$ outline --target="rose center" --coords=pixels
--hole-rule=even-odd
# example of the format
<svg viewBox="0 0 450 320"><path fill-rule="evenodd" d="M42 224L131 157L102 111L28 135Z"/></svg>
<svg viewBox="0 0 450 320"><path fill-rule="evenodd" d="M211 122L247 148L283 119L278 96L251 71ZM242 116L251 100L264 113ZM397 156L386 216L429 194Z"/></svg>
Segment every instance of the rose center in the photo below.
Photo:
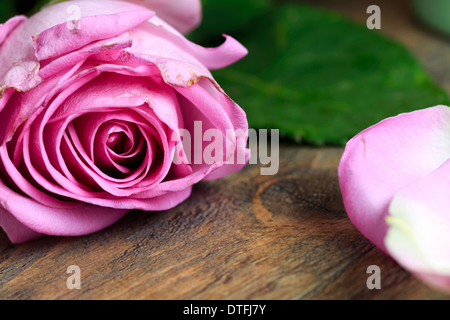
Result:
<svg viewBox="0 0 450 320"><path fill-rule="evenodd" d="M109 149L115 153L119 155L123 154L129 151L132 147L132 143L130 139L125 132L114 132L109 134L106 144Z"/></svg>

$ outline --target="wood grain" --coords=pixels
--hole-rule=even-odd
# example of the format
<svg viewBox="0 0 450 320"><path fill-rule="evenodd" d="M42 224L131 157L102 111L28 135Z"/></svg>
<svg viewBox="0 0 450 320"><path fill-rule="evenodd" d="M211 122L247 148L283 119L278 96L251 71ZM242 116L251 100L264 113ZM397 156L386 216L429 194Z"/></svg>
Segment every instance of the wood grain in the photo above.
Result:
<svg viewBox="0 0 450 320"><path fill-rule="evenodd" d="M0 231L0 299L449 299L449 296L433 290L418 281L362 236L349 221L343 206L337 178L337 168L343 148L314 148L284 145L280 151L280 172L275 176L261 176L257 165L249 165L241 172L218 181L202 182L195 186L192 196L180 206L165 212L133 212L116 224L102 231L87 236L63 238L48 236L28 243L17 245L10 244L4 233ZM379 4L382 9L382 30L406 44L416 53L440 84L450 89L450 63L443 65L443 61L450 61L450 47L447 41L423 29L413 22L405 1L327 0L315 0L314 4L336 9L359 21L365 21L365 10L369 4ZM66 285L67 267L75 264L81 268L81 289L69 290ZM371 265L378 265L381 269L381 290L368 290L366 268Z"/></svg>

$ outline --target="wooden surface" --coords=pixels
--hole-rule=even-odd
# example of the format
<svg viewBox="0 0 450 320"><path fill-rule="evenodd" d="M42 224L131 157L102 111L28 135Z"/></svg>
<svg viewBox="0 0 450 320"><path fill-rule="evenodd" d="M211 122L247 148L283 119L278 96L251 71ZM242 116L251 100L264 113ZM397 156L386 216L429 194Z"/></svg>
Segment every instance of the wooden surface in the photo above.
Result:
<svg viewBox="0 0 450 320"><path fill-rule="evenodd" d="M446 295L431 289L418 281L365 239L349 221L343 207L336 171L343 148L325 148L321 149L284 145L280 151L280 172L275 176L261 176L257 165L249 165L241 172L218 181L199 183L188 200L176 208L165 212L133 212L115 225L94 234L81 237L63 238L47 236L25 244L11 245L4 234L0 231L0 299L449 299ZM336 8L357 20L366 17L365 10L369 4L379 4L382 9L382 30L398 38L414 51L441 84L445 86L450 73L442 71L450 67L450 63L437 69L439 62L450 52L449 45L445 40L423 30L411 20L404 1L316 1L317 4ZM81 289L69 290L66 285L67 267L75 264L81 268ZM366 285L367 269L371 265L378 265L381 270L381 290L369 290ZM426 49L421 43L435 45L434 49Z"/></svg>

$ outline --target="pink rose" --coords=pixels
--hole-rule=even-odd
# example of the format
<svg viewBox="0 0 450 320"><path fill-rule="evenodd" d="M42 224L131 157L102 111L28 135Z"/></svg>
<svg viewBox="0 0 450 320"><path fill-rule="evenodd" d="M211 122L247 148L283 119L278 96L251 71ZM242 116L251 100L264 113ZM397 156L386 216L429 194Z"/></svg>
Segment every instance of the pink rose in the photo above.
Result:
<svg viewBox="0 0 450 320"><path fill-rule="evenodd" d="M187 40L179 32L148 9L133 3L117 1L68 1L48 7L30 18L14 17L0 27L0 211L0 224L13 243L30 240L43 234L69 236L88 234L102 229L116 222L132 209L165 210L174 207L189 197L193 184L202 180L219 178L241 169L249 158L246 146L248 127L245 112L228 97L214 80L209 70L225 67L246 55L246 49L228 35L223 45L217 48L203 48ZM163 1L146 1L164 18L172 21L179 30L186 31L198 24L200 13L199 0L184 0L182 7L163 5ZM198 161L197 157L213 144L224 148L218 160L216 151L214 161ZM203 136L199 143L187 144L186 132ZM192 155L196 161L187 162L187 155ZM190 3L193 11L185 12Z"/></svg>

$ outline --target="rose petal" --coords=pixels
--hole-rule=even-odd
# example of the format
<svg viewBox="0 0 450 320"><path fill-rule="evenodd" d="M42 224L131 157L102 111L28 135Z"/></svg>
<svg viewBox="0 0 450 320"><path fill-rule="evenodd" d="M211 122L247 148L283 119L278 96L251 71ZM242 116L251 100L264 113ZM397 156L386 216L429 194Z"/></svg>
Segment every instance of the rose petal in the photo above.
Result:
<svg viewBox="0 0 450 320"><path fill-rule="evenodd" d="M148 24L142 24L135 30L131 32L133 38L139 38L130 51L135 54L140 53L150 55L154 55L183 61L194 62L189 55L193 57L208 69L212 70L223 68L232 64L241 59L248 54L248 50L236 40L230 36L224 34L225 40L223 44L215 48L206 48L198 45L192 42L175 32L171 31L171 28L157 17L153 17ZM155 46L156 42L164 45Z"/></svg>
<svg viewBox="0 0 450 320"><path fill-rule="evenodd" d="M218 130L222 133L224 156L223 163L223 167L215 171L206 178L208 180L217 179L229 174L240 170L247 162L249 157L249 153L246 148L248 133L248 125L245 112L227 96L223 92L218 90L212 83L206 79L202 79L197 83L188 88L181 87L176 89L186 100L181 108L184 112L183 117L185 124L189 124L193 125L200 120L202 124L201 140L205 131L212 128ZM195 158L195 154L204 151L204 146L209 142L204 142L199 149L198 143L193 141L192 157ZM187 125L188 131L195 134L196 129ZM195 159L191 160L195 164ZM188 105L186 102L192 102Z"/></svg>
<svg viewBox="0 0 450 320"><path fill-rule="evenodd" d="M57 57L78 49L86 45L95 41L112 38L125 32L149 20L155 14L151 11L140 10L142 11L137 11L121 12L116 14L85 17L80 20L80 28L75 30L68 28L66 23L60 24L44 31L38 35L35 41L36 52L36 56L39 60L43 60Z"/></svg>
<svg viewBox="0 0 450 320"><path fill-rule="evenodd" d="M385 241L386 247L391 255L405 268L433 286L450 291L450 216L449 212L450 204L450 159L433 173L404 188L395 195L390 205L387 220L389 227Z"/></svg>
<svg viewBox="0 0 450 320"><path fill-rule="evenodd" d="M155 12L159 17L182 33L186 33L192 30L200 24L202 13L201 0L127 0L123 2L131 2L147 8ZM112 1L106 0L101 1L97 0L96 2L101 3L102 1L110 3ZM93 0L83 0L88 2Z"/></svg>
<svg viewBox="0 0 450 320"><path fill-rule="evenodd" d="M0 200L2 207L12 215L18 221L30 229L38 233L53 235L59 235L72 236L88 234L106 228L125 216L128 210L114 210L110 208L106 208L82 204L76 207L70 208L54 208L42 205L31 199L20 195L12 191L0 181ZM12 230L13 233L19 231L12 228L10 219L6 218L8 226L6 228ZM18 236L17 241L25 239L30 235ZM1 211L0 216L4 216Z"/></svg>
<svg viewBox="0 0 450 320"><path fill-rule="evenodd" d="M174 192L180 191L184 190L201 181L213 171L222 166L222 165L217 163L213 163L212 165L205 167L195 171L191 174L182 177L177 179L164 181L157 185L153 188L138 194L135 194L133 197L137 199L143 199L158 197L162 195L168 195Z"/></svg>
<svg viewBox="0 0 450 320"><path fill-rule="evenodd" d="M15 16L3 24L0 24L0 47L5 40L20 24L24 23L28 19L24 16ZM9 87L14 87L14 83L5 83L0 85L0 98L3 100L3 95L5 90ZM4 72L6 67L5 63L4 66L0 66L0 73ZM6 103L6 100L1 102L0 111L1 111L3 107ZM9 77L15 78L12 75L13 71L9 75ZM0 52L6 51L3 48ZM0 53L0 57L3 55Z"/></svg>
<svg viewBox="0 0 450 320"><path fill-rule="evenodd" d="M8 35L19 25L27 20L27 17L23 16L15 16L6 22L2 24L0 24L0 45L1 45Z"/></svg>
<svg viewBox="0 0 450 320"><path fill-rule="evenodd" d="M191 42L186 41L186 50L192 52L192 54L208 68L211 70L214 70L224 68L238 61L244 57L248 54L248 50L240 43L232 37L227 35L223 35L225 38L225 42L218 47L214 48L205 48Z"/></svg>
<svg viewBox="0 0 450 320"><path fill-rule="evenodd" d="M59 79L56 77L47 81L40 86L39 90L30 90L18 95L14 95L10 98L9 102L3 109L0 114L2 120L2 124L0 127L0 143L4 143L11 140L12 136L20 125L31 117L36 116L43 107L47 98L46 92L47 93L58 83Z"/></svg>
<svg viewBox="0 0 450 320"><path fill-rule="evenodd" d="M133 16L130 20L129 12L142 12L135 15L140 19L153 14L142 6L122 1L109 1L108 5L95 1L71 1L56 4L46 7L31 17L26 21L19 24L15 28L3 42L0 52L0 61L9 63L0 63L0 93L9 88L14 88L21 91L27 91L38 85L42 81L38 74L40 65L36 55L33 40L41 33L60 25L62 34L66 35L69 29L63 30L71 16L71 9L77 8L81 20L87 17L102 16L101 20L112 21L112 25L119 29L110 31L111 34L119 34L127 30L119 30L121 28L125 29L123 23L132 25ZM49 39L43 36L40 41L46 40L39 45L39 50L45 58L45 51L49 54L56 52L51 48L74 48L81 45L85 40L77 38L74 44L62 43L66 40ZM95 27L94 18L86 19L88 27ZM89 31L83 29L80 24L80 30L88 35L92 35L91 40L97 38ZM125 13L126 19L120 19L121 13ZM102 35L106 37L107 31L103 31ZM96 30L102 30L98 24ZM109 26L102 26L109 29ZM73 34L77 33L73 30ZM49 46L41 46L47 44Z"/></svg>
<svg viewBox="0 0 450 320"><path fill-rule="evenodd" d="M154 11L155 11L158 16L182 33L188 33L199 25L202 17L202 9L200 0L173 0L169 1L165 0L134 0L135 3L145 6Z"/></svg>
<svg viewBox="0 0 450 320"><path fill-rule="evenodd" d="M5 232L12 243L20 243L32 240L41 237L43 234L37 232L30 229L21 223L12 215L6 210L0 207L0 226Z"/></svg>
<svg viewBox="0 0 450 320"><path fill-rule="evenodd" d="M387 119L365 130L348 142L339 166L339 180L344 203L348 216L357 228L370 240L382 250L386 251L384 240L388 227L385 221L390 203L397 191L434 171L450 158L450 108L443 106L436 106Z"/></svg>
<svg viewBox="0 0 450 320"><path fill-rule="evenodd" d="M115 52L118 50L132 46L132 40L128 39L127 34L110 39L98 41L62 56L54 59L49 59L43 67L42 64L38 74L44 80L62 71L66 70L82 63L90 56L100 53L100 52L104 54L112 51Z"/></svg>

